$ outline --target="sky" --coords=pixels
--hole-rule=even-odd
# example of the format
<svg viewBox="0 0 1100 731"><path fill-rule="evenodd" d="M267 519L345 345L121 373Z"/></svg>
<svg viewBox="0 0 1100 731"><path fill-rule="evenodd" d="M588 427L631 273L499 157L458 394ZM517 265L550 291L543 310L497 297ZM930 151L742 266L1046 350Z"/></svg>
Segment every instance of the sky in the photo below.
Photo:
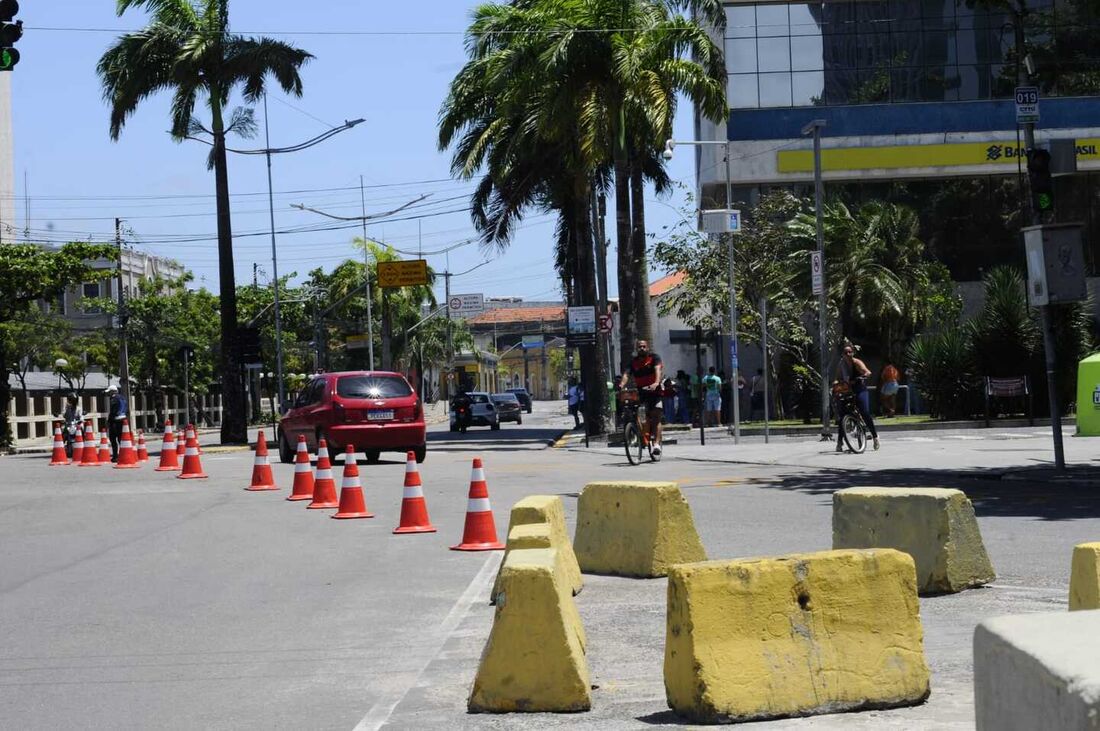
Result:
<svg viewBox="0 0 1100 731"><path fill-rule="evenodd" d="M470 272L452 279L452 292L553 300L562 296L553 267L553 216L531 210L507 251L483 251L476 242L445 253L433 253L475 237L466 207L475 183L452 179L449 153L437 150L437 116L449 84L465 60L464 35L474 3L432 0L410 5L372 0L331 0L310 4L261 0L231 0L230 29L244 35L268 35L299 46L316 56L303 69L304 96L293 99L272 85L268 103L272 147L300 143L350 119L364 118L366 122L309 150L273 157L276 227L279 275L331 268L356 253L349 242L362 231L357 222L343 224L290 206L300 204L345 217L361 215L360 175L368 214L387 212L428 193L427 199L383 222L368 225L368 235L414 255L421 250L435 271ZM147 16L140 10L116 17L114 0L53 0L21 3L25 30L12 82L18 233L29 228L31 241L114 240L114 217L122 217L126 241L141 250L177 259L194 273L196 284L218 291L213 173L206 169L207 146L197 142L176 143L169 137L168 94L146 100L113 143L108 134L109 114L95 70L96 61L122 31L142 28ZM251 282L256 264L260 283L269 282L273 271L264 156L229 155L237 284ZM681 220L682 192L659 201L650 190L646 208L648 230L657 233ZM684 152L670 162L670 176L694 188L694 155ZM681 102L673 136L689 140L693 129L690 103ZM259 137L253 140L231 139L230 147L263 148L263 106L258 106ZM614 217L608 217L610 271L614 272ZM24 214L24 193L29 201L29 223ZM317 231L343 225L351 229Z"/></svg>

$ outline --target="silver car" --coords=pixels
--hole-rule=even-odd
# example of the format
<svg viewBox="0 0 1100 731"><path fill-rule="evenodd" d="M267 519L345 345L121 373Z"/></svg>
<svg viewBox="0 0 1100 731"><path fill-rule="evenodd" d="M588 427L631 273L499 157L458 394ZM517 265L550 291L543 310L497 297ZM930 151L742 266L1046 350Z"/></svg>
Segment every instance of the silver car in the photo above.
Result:
<svg viewBox="0 0 1100 731"><path fill-rule="evenodd" d="M488 426L493 430L499 430L500 426L497 411L488 392L466 392L471 405L470 409L471 413L470 426ZM450 430L455 432L458 428L453 409L450 414Z"/></svg>

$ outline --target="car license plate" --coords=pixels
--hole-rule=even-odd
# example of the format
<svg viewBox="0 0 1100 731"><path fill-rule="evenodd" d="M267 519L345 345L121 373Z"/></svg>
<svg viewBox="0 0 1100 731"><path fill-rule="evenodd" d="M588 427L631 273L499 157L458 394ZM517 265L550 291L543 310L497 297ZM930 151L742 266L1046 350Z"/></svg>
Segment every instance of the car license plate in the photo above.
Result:
<svg viewBox="0 0 1100 731"><path fill-rule="evenodd" d="M394 411L392 410L372 410L368 412L368 421L384 421L393 420L394 416Z"/></svg>

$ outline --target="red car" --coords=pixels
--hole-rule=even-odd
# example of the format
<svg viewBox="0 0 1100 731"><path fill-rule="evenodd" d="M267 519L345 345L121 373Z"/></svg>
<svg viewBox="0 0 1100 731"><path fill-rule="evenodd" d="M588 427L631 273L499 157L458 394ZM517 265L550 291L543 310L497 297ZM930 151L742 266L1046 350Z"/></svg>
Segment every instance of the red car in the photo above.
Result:
<svg viewBox="0 0 1100 731"><path fill-rule="evenodd" d="M377 462L381 452L415 452L417 462L422 462L426 452L426 432L422 404L408 381L400 373L376 371L358 371L317 374L300 392L293 406L280 421L278 452L283 463L293 462L298 435L304 435L311 451L315 451L319 439L324 438L333 457L343 453L349 444L364 455L369 463Z"/></svg>

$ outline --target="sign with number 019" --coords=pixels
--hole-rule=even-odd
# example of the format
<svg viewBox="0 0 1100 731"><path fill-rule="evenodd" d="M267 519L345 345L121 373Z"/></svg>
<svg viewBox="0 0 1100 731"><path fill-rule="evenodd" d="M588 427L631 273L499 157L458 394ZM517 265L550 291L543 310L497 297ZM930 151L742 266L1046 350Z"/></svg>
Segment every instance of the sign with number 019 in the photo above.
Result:
<svg viewBox="0 0 1100 731"><path fill-rule="evenodd" d="M823 292L823 265L822 256L820 252L815 251L811 253L811 277L812 293L817 296Z"/></svg>

